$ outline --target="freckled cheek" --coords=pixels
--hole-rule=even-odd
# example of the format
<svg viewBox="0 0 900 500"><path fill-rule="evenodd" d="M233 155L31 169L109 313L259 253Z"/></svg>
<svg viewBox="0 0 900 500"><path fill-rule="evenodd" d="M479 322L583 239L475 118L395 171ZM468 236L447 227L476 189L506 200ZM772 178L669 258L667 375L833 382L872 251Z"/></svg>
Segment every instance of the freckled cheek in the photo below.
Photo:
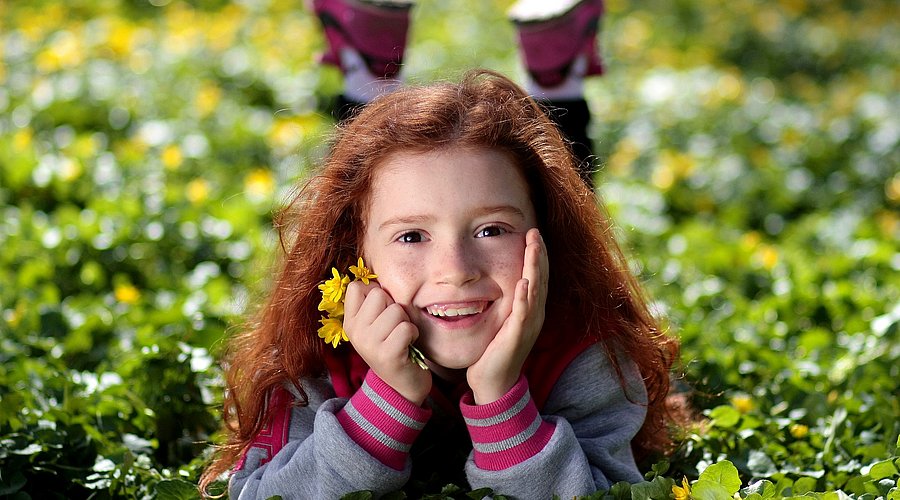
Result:
<svg viewBox="0 0 900 500"><path fill-rule="evenodd" d="M495 281L499 283L503 289L505 294L513 294L515 289L515 285L522 276L524 261L524 243L520 246L516 246L509 248L502 252L492 253L489 259L490 264Z"/></svg>
<svg viewBox="0 0 900 500"><path fill-rule="evenodd" d="M392 298L396 302L406 306L410 305L413 298L419 287L417 266L415 261L397 260L385 263L376 269L379 284Z"/></svg>

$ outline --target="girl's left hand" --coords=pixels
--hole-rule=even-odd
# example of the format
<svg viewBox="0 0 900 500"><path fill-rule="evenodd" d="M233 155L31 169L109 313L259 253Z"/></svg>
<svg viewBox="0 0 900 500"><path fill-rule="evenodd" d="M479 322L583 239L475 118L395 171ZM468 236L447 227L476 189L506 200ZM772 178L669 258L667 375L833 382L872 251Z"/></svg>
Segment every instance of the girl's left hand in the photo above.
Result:
<svg viewBox="0 0 900 500"><path fill-rule="evenodd" d="M467 381L473 392L476 404L486 404L497 400L508 392L518 380L524 363L539 335L544 321L548 284L549 264L545 245L537 228L531 228L526 234L523 272L522 279L517 282L512 310L495 337L486 349L481 358L467 369Z"/></svg>

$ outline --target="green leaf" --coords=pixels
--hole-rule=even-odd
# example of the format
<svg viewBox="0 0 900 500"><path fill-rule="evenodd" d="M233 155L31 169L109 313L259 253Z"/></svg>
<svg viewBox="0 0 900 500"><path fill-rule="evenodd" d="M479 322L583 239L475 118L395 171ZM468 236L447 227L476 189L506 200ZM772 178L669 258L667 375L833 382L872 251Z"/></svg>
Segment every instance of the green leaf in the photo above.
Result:
<svg viewBox="0 0 900 500"><path fill-rule="evenodd" d="M632 484L631 489L631 496L632 500L669 500L672 493L672 486L676 483L672 478L657 477L651 481Z"/></svg>
<svg viewBox="0 0 900 500"><path fill-rule="evenodd" d="M168 500L191 500L200 499L201 497L196 485L184 480L177 479L161 480L156 485L157 498Z"/></svg>
<svg viewBox="0 0 900 500"><path fill-rule="evenodd" d="M651 498L647 482L642 482L631 485L631 500L650 500Z"/></svg>
<svg viewBox="0 0 900 500"><path fill-rule="evenodd" d="M468 497L474 500L480 500L485 497L490 496L493 492L491 488L481 488L479 489L473 490L467 494L467 498Z"/></svg>
<svg viewBox="0 0 900 500"><path fill-rule="evenodd" d="M441 491L442 494L449 494L458 493L462 491L462 490L458 485L451 483L444 486Z"/></svg>
<svg viewBox="0 0 900 500"><path fill-rule="evenodd" d="M609 492L612 497L616 500L631 500L632 497L631 492L631 484L625 481L621 481L616 483L610 488Z"/></svg>
<svg viewBox="0 0 900 500"><path fill-rule="evenodd" d="M899 473L892 460L885 460L871 465L869 475L872 480L879 480L892 477Z"/></svg>
<svg viewBox="0 0 900 500"><path fill-rule="evenodd" d="M713 482L722 486L727 492L730 497L739 490L742 484L737 469L730 461L724 460L708 467L701 473L699 479Z"/></svg>
<svg viewBox="0 0 900 500"><path fill-rule="evenodd" d="M0 495L9 495L19 491L26 483L26 478L18 469L11 474L10 473L0 474Z"/></svg>
<svg viewBox="0 0 900 500"><path fill-rule="evenodd" d="M741 415L734 407L722 405L715 408L710 412L710 416L713 420L715 426L723 428L730 428L735 426L740 421Z"/></svg>
<svg viewBox="0 0 900 500"><path fill-rule="evenodd" d="M793 487L792 492L795 495L804 495L809 492L815 490L817 482L816 478L808 477L801 477L796 480Z"/></svg>
<svg viewBox="0 0 900 500"><path fill-rule="evenodd" d="M851 500L851 497L841 490L833 491L826 492L821 496L821 500Z"/></svg>
<svg viewBox="0 0 900 500"><path fill-rule="evenodd" d="M357 491L346 494L341 497L341 500L370 500L374 498L373 492L369 491Z"/></svg>
<svg viewBox="0 0 900 500"><path fill-rule="evenodd" d="M733 495L722 485L716 482L706 479L701 479L693 484L691 489L692 497L696 500L731 500Z"/></svg>
<svg viewBox="0 0 900 500"><path fill-rule="evenodd" d="M760 480L754 482L745 488L741 490L741 496L748 500L750 495L757 495L763 500L776 497L778 492L775 484L768 480Z"/></svg>
<svg viewBox="0 0 900 500"><path fill-rule="evenodd" d="M647 472L644 477L648 481L663 475L668 471L670 464L668 460L665 459L653 464L650 471Z"/></svg>

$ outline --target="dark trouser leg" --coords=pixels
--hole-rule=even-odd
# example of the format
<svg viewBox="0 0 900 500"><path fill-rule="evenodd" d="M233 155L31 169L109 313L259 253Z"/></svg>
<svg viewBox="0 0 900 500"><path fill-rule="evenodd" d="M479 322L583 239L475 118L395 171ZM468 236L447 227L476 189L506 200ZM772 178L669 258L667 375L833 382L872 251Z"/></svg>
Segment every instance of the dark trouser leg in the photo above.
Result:
<svg viewBox="0 0 900 500"><path fill-rule="evenodd" d="M539 101L548 112L549 116L557 125L563 134L571 143L572 149L578 163L578 171L582 178L589 187L594 188L593 175L595 171L592 142L587 133L591 117L587 102L583 99L574 99L572 100L545 100Z"/></svg>

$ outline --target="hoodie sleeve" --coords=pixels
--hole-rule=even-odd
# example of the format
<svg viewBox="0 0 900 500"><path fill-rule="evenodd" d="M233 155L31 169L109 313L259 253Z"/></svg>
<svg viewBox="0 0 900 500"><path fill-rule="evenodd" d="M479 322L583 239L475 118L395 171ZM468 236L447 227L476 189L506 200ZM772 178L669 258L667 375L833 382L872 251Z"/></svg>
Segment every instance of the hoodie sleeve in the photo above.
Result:
<svg viewBox="0 0 900 500"><path fill-rule="evenodd" d="M277 409L271 422L248 448L232 475L229 484L230 499L264 499L279 494L283 499L338 498L349 492L369 490L377 496L400 489L408 480L410 473L408 449L430 416L430 411L410 403L370 372L361 388L349 399L333 397L333 391L326 380L303 381L310 401L308 406Z"/></svg>
<svg viewBox="0 0 900 500"><path fill-rule="evenodd" d="M647 393L636 365L630 360L620 359L628 393L624 389L604 350L599 346L590 346L562 372L536 422L528 416L538 414L528 394L527 382L523 377L503 399L489 405L467 407L469 394L460 403L473 440L473 451L466 465L466 473L472 488L491 487L496 494L526 498L551 498L555 495L564 498L589 494L620 481L638 482L643 479L631 452L631 441L643 424L646 414ZM478 408L482 412L474 421L470 417Z"/></svg>

